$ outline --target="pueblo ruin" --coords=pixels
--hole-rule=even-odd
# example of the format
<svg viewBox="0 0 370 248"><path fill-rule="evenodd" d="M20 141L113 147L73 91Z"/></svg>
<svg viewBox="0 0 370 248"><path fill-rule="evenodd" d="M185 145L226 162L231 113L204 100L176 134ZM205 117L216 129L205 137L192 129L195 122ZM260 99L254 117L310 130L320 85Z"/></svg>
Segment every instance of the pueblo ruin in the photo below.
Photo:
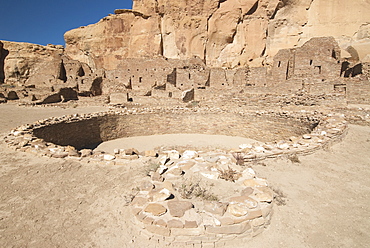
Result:
<svg viewBox="0 0 370 248"><path fill-rule="evenodd" d="M220 1L216 0L191 2L134 0L132 10L117 10L97 23L69 31L65 35L66 47L50 45L46 46L2 41L0 63L1 102L18 100L36 104L53 103L79 99L85 97L104 96L107 102L115 104L150 102L150 98L175 99L187 102L213 99L214 95L225 95L232 91L239 91L246 95L287 95L302 94L317 98L324 95L335 100L356 103L369 103L369 37L368 8L357 2L346 8L338 1L304 1L254 0L242 1L236 0ZM362 13L352 15L347 11L358 11Z"/></svg>
<svg viewBox="0 0 370 248"><path fill-rule="evenodd" d="M345 2L337 0L222 0L173 1L161 0L134 0L132 10L118 9L95 24L68 31L65 35L66 46L52 45L43 46L34 44L0 41L0 103L17 103L26 106L70 106L65 103L107 105L111 109L105 112L52 117L18 127L6 135L5 140L8 146L18 151L58 159L70 159L84 163L93 163L123 166L133 160L154 165L141 180L137 181L136 194L128 201L134 224L143 235L160 246L183 247L222 247L235 239L246 240L259 234L269 226L277 196L265 178L261 178L246 164L272 158L288 157L292 162L298 160L297 155L307 155L341 141L348 132L348 123L369 125L369 113L360 109L347 109L348 104L370 105L370 1ZM119 138L152 135L195 133L248 137L259 141L253 144L238 144L235 149L207 149L202 151L182 148L139 151L135 149L114 149L113 153L95 149L101 143Z"/></svg>

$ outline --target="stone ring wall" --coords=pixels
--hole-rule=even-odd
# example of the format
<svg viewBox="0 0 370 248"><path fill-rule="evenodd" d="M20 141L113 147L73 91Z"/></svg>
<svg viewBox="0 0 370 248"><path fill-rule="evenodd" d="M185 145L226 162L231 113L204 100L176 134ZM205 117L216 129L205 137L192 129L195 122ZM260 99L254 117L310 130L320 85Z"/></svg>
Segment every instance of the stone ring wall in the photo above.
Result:
<svg viewBox="0 0 370 248"><path fill-rule="evenodd" d="M253 145L245 145L234 151L243 155L245 161L274 157L285 154L303 154L312 152L341 138L347 129L347 123L342 115L302 112L239 112L235 113L218 109L193 109L179 108L167 109L160 108L156 109L128 109L88 114L54 117L21 126L11 131L5 138L8 145L18 150L27 151L41 155L59 158L70 157L84 157L85 160L90 158L94 160L107 158L114 160L113 156L87 154L80 151L86 148L92 148L102 142L118 138L159 134L186 133L217 134L250 138L261 141ZM294 130L282 136L278 134L288 130Z"/></svg>

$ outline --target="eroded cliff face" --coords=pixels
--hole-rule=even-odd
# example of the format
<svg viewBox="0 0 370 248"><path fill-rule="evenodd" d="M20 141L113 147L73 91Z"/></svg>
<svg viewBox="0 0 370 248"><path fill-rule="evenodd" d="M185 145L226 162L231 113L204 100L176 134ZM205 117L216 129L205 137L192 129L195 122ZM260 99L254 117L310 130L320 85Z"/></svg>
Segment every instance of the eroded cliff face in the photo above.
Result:
<svg viewBox="0 0 370 248"><path fill-rule="evenodd" d="M98 23L70 31L65 34L66 44L66 52L73 58L87 63L93 68L114 69L122 58L141 58L157 56L174 59L187 59L195 56L201 58L207 66L233 68L240 66L261 66L272 61L272 57L281 49L292 48L301 45L312 37L333 36L339 43L343 51L344 56L351 57L357 56L361 60L369 60L370 40L369 32L370 0L347 2L339 0L200 0L193 1L144 0L133 0L133 10L118 10Z"/></svg>
<svg viewBox="0 0 370 248"><path fill-rule="evenodd" d="M363 62L369 62L370 46L370 18L370 0L353 1L331 0L288 0L282 2L281 7L269 22L267 40L267 53L270 57L274 56L280 49L290 48L302 45L313 37L319 37L330 36L334 37L341 47L343 56L353 59L359 59Z"/></svg>
<svg viewBox="0 0 370 248"><path fill-rule="evenodd" d="M49 103L72 100L76 100L78 95L84 96L97 95L101 95L101 84L103 80L104 71L100 70L93 71L88 65L77 60L73 60L65 54L63 46L57 45L51 45L45 46L21 42L0 41L0 98L11 100L19 100L35 103Z"/></svg>
<svg viewBox="0 0 370 248"><path fill-rule="evenodd" d="M50 74L50 80L51 79L56 79L51 76L58 74L57 71L61 62L61 57L63 53L63 47L56 46L50 47L27 43L17 42L2 41L3 46L0 46L1 53L0 56L0 79L6 80L5 83L15 85L25 85L31 75L37 74L39 72L43 71L43 74Z"/></svg>
<svg viewBox="0 0 370 248"><path fill-rule="evenodd" d="M93 68L103 68L109 70L115 69L120 60L127 58L140 58L157 56L162 54L161 47L160 16L146 16L138 12L128 10L126 11L117 11L115 15L111 15L102 19L101 21L95 24L69 31L65 35L65 39L67 46L66 51L72 58L88 64Z"/></svg>

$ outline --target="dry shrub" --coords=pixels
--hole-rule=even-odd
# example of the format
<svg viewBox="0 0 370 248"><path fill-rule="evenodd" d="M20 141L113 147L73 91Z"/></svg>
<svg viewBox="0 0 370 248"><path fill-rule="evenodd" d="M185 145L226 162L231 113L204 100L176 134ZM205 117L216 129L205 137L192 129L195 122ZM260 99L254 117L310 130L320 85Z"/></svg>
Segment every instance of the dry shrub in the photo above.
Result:
<svg viewBox="0 0 370 248"><path fill-rule="evenodd" d="M144 168L144 172L146 176L150 176L151 172L153 172L157 171L157 170L160 166L160 164L151 160L149 160L146 164Z"/></svg>
<svg viewBox="0 0 370 248"><path fill-rule="evenodd" d="M286 198L287 196L283 193L281 189L272 187L270 188L275 192L274 199L275 203L279 206L283 206L286 205Z"/></svg>
<svg viewBox="0 0 370 248"><path fill-rule="evenodd" d="M217 201L219 200L218 197L211 193L206 189L201 187L199 183L199 182L196 183L182 184L180 188L178 190L181 195L184 199L191 199L194 197L200 198L204 200L211 201Z"/></svg>
<svg viewBox="0 0 370 248"><path fill-rule="evenodd" d="M227 170L218 170L220 174L220 178L225 180L228 181L234 182L241 177L241 174L235 170L233 170L229 165Z"/></svg>
<svg viewBox="0 0 370 248"><path fill-rule="evenodd" d="M233 155L233 156L236 160L236 164L241 166L245 165L243 164L245 163L243 154L239 152L231 154Z"/></svg>
<svg viewBox="0 0 370 248"><path fill-rule="evenodd" d="M298 156L296 155L298 154L292 154L288 156L288 159L293 163L299 163L302 161L300 161Z"/></svg>

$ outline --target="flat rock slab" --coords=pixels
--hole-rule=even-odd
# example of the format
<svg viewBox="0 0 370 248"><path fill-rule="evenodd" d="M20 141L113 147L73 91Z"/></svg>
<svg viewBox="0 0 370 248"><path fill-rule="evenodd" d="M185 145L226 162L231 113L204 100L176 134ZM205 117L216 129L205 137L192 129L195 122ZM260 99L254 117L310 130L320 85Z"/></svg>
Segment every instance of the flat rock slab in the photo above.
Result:
<svg viewBox="0 0 370 248"><path fill-rule="evenodd" d="M144 212L150 213L156 216L160 216L166 213L167 211L167 210L163 205L156 203L151 203L153 204L149 204L144 210Z"/></svg>
<svg viewBox="0 0 370 248"><path fill-rule="evenodd" d="M174 217L180 217L184 216L185 212L190 209L193 208L193 204L191 202L187 201L169 201L168 203L168 207L170 214Z"/></svg>

